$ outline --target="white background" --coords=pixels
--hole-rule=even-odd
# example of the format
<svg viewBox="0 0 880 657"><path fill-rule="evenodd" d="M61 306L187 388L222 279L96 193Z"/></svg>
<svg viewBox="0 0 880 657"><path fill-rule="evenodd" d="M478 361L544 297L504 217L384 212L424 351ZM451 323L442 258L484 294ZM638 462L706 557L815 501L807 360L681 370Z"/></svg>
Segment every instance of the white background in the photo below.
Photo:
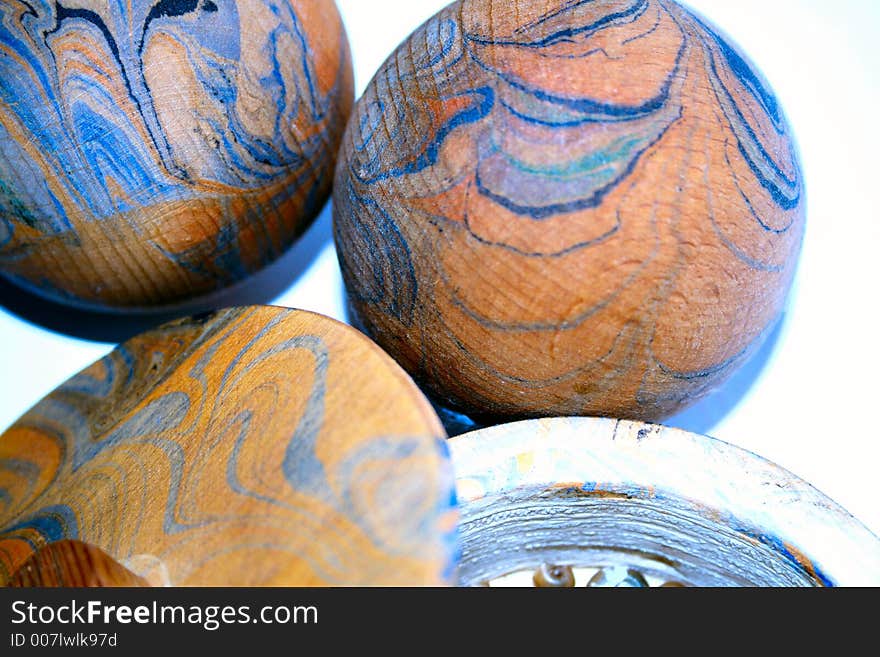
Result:
<svg viewBox="0 0 880 657"><path fill-rule="evenodd" d="M781 100L799 143L807 186L808 224L800 267L784 320L769 342L726 386L665 424L715 436L753 451L784 466L824 491L880 535L880 508L875 480L880 459L880 421L874 420L880 376L878 292L880 249L880 226L878 169L880 101L880 3L873 0L691 0L691 4L737 41L762 70ZM169 317L114 318L73 311L39 301L3 283L0 294L0 428L4 428L58 384L111 349L112 343ZM344 319L342 286L331 238L329 212L327 207L311 229L288 255L245 285L214 300L215 304L266 302L308 309ZM337 0L347 27L353 55L358 96L380 64L411 31L446 3L442 0Z"/></svg>

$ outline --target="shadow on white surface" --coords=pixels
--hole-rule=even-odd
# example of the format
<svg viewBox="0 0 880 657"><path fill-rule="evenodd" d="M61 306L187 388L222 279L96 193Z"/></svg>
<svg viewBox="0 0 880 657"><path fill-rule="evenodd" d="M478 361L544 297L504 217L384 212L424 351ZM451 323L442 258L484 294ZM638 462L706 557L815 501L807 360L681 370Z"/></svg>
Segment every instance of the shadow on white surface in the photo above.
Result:
<svg viewBox="0 0 880 657"><path fill-rule="evenodd" d="M29 323L71 337L93 341L119 343L139 333L179 317L225 307L269 303L276 299L310 268L314 261L328 244L332 244L332 232L331 203L327 203L315 221L291 248L277 260L249 278L226 289L183 304L151 312L106 313L77 309L42 298L0 277L0 307Z"/></svg>
<svg viewBox="0 0 880 657"><path fill-rule="evenodd" d="M674 427L700 434L709 434L732 410L738 406L749 392L756 380L761 376L773 354L787 317L783 314L755 353L723 384L694 405L660 423L666 426Z"/></svg>

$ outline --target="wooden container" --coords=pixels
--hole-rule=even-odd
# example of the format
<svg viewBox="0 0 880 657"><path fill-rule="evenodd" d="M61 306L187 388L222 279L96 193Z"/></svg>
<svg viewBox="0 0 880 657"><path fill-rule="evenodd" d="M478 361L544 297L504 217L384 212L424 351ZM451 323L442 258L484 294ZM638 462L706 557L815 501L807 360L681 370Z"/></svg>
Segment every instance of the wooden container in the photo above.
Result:
<svg viewBox="0 0 880 657"><path fill-rule="evenodd" d="M209 0L158 3L144 0L116 3L85 0L75 3L5 3L0 11L4 28L0 35L0 252L0 274L30 290L62 302L102 310L125 310L178 304L240 280L278 257L315 218L329 192L335 157L353 97L351 61L345 32L333 0Z"/></svg>
<svg viewBox="0 0 880 657"><path fill-rule="evenodd" d="M142 579L151 585L435 585L451 582L455 524L453 481L441 424L411 380L390 358L356 330L316 314L271 307L249 307L176 322L133 338L56 389L0 436L0 489L6 493L0 512L0 583L128 583ZM40 564L62 564L55 573L39 575ZM69 539L83 542L54 547L34 555L35 550ZM101 564L100 573L77 565L85 559Z"/></svg>
<svg viewBox="0 0 880 657"><path fill-rule="evenodd" d="M804 187L787 120L769 86L733 43L698 15L671 1L462 0L449 5L410 36L383 65L358 102L344 138L334 188L334 223L337 248L355 319L443 404L490 419L553 415L597 415L656 420L684 408L724 381L758 346L779 317L795 268L804 229Z"/></svg>
<svg viewBox="0 0 880 657"><path fill-rule="evenodd" d="M804 481L756 455L714 439L656 425L609 419L583 418L548 418L492 427L449 439L461 516L459 529L462 554L458 574L461 585L546 585L634 586L880 586L880 540L847 512Z"/></svg>

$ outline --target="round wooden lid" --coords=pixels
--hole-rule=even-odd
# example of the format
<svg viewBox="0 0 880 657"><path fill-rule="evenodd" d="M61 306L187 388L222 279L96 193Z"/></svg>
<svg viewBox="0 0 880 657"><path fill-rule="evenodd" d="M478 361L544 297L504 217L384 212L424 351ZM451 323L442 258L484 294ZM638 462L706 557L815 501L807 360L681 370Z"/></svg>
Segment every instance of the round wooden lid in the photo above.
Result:
<svg viewBox="0 0 880 657"><path fill-rule="evenodd" d="M426 400L403 370L362 334L336 321L311 313L266 306L231 309L174 322L133 338L53 391L0 437L0 529L0 581L8 581L40 546L72 538L92 545L152 584L191 585L437 585L452 581L456 515L452 478L442 427Z"/></svg>

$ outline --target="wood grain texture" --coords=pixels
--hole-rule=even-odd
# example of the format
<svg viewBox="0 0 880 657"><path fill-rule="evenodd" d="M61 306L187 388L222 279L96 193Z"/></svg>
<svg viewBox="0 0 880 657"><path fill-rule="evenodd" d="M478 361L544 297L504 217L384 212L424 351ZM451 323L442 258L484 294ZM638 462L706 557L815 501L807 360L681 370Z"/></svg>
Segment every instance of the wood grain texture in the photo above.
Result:
<svg viewBox="0 0 880 657"><path fill-rule="evenodd" d="M76 540L62 540L43 547L30 557L18 570L6 585L13 587L138 587L148 586L148 583L114 560L102 550Z"/></svg>
<svg viewBox="0 0 880 657"><path fill-rule="evenodd" d="M132 339L55 390L0 436L0 583L7 581L36 549L62 539L76 539L95 546L152 584L207 585L443 584L451 580L456 516L451 472L440 422L410 378L379 348L352 328L313 313L270 307L248 307L175 322Z"/></svg>
<svg viewBox="0 0 880 657"><path fill-rule="evenodd" d="M794 273L804 227L804 191L796 152L783 113L766 82L734 45L707 22L671 0L465 0L451 4L411 35L383 65L356 106L344 139L334 187L335 238L356 321L442 402L475 415L492 418L584 414L659 420L694 402L729 376L756 348L778 318Z"/></svg>
<svg viewBox="0 0 880 657"><path fill-rule="evenodd" d="M94 0L3 0L0 9L0 275L58 301L96 308L117 309L176 304L236 282L278 257L316 216L329 192L337 149L352 102L352 70L346 35L333 0L136 0L110 3Z"/></svg>

